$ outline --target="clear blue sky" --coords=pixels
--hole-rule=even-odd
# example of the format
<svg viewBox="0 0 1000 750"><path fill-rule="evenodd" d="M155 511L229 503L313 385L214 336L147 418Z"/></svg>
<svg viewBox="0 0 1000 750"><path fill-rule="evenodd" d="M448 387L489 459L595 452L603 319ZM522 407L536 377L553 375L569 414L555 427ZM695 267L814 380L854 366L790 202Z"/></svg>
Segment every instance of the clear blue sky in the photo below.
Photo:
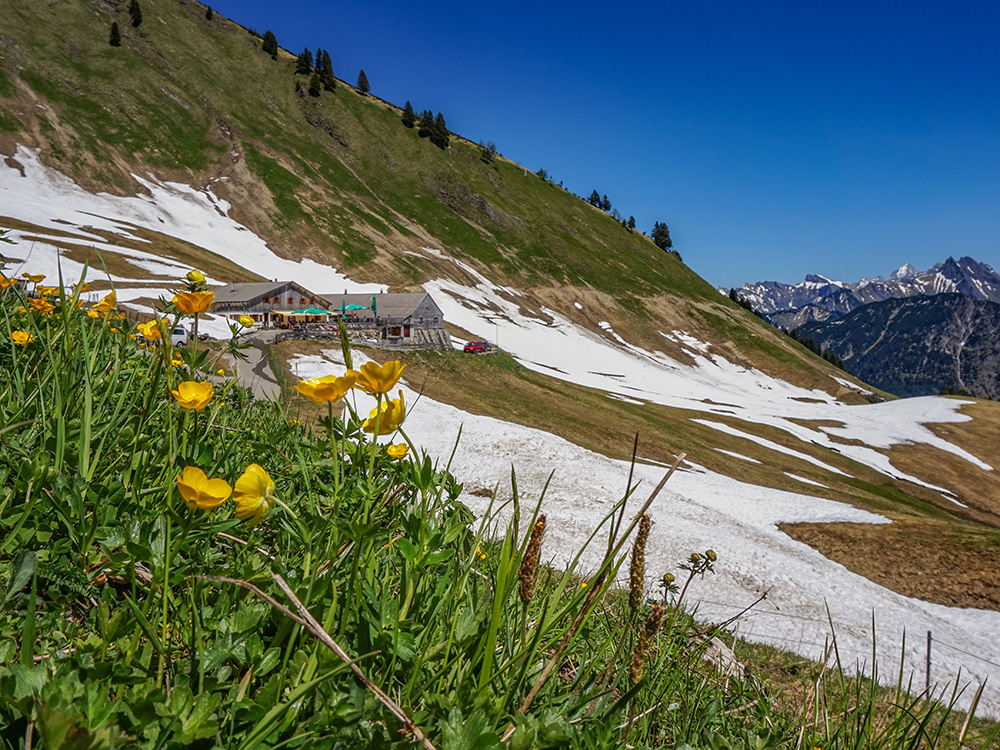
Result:
<svg viewBox="0 0 1000 750"><path fill-rule="evenodd" d="M326 0L214 0L213 9L246 26L275 33L281 46L291 51L328 49L337 77L352 83L364 68L374 94L400 105L443 112L450 130L474 141L493 141L501 153L531 169L545 168L556 182L585 197L595 188L648 233L656 220L668 222L676 247L690 266L714 285L735 286L754 280L798 281L809 271L848 281L891 272L907 261L922 269L951 256L969 255L1000 269L1000 2L746 2L710 2L528 2L484 3L441 0L337 3Z"/></svg>

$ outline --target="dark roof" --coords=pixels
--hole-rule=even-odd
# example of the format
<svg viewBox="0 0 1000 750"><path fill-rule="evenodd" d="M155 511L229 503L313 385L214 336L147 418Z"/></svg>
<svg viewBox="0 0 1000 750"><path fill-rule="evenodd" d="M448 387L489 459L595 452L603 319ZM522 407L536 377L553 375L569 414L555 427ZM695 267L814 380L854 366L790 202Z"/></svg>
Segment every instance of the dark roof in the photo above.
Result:
<svg viewBox="0 0 1000 750"><path fill-rule="evenodd" d="M322 296L308 290L295 282L289 281L270 281L268 282L233 282L225 286L212 289L215 295L214 304L219 305L236 305L264 297L276 296L283 289L289 287L294 288L302 295L314 299L320 304L324 304Z"/></svg>
<svg viewBox="0 0 1000 750"><path fill-rule="evenodd" d="M330 310L335 311L343 305L360 305L369 309L352 311L359 317L369 317L373 314L370 309L374 295L377 314L381 318L397 318L402 319L412 315L420 304L429 296L427 292L410 293L347 294L325 294L320 296L330 304Z"/></svg>

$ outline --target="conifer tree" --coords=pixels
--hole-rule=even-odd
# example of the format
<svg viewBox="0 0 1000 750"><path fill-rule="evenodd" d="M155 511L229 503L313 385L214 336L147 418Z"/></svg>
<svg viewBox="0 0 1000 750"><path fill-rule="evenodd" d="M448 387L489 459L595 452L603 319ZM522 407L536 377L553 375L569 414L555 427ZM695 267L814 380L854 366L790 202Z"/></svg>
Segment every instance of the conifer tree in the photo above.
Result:
<svg viewBox="0 0 1000 750"><path fill-rule="evenodd" d="M318 49L316 55L316 67L320 77L324 90L332 92L335 88L335 78L331 59L327 51Z"/></svg>
<svg viewBox="0 0 1000 750"><path fill-rule="evenodd" d="M416 116L409 100L405 104L401 119L403 124L408 128L413 128L416 121Z"/></svg>
<svg viewBox="0 0 1000 750"><path fill-rule="evenodd" d="M429 110L424 109L421 113L419 118L420 122L418 133L419 137L430 137L433 131L434 118L434 114Z"/></svg>
<svg viewBox="0 0 1000 750"><path fill-rule="evenodd" d="M363 94L367 94L370 90L369 82L364 70L361 69L358 76L357 81L357 89Z"/></svg>
<svg viewBox="0 0 1000 750"><path fill-rule="evenodd" d="M672 246L672 242L667 224L665 223L655 222L651 237L655 245L664 250L671 250Z"/></svg>
<svg viewBox="0 0 1000 750"><path fill-rule="evenodd" d="M313 59L312 54L308 48L305 48L298 56L296 62L296 74L307 75L313 72Z"/></svg>
<svg viewBox="0 0 1000 750"><path fill-rule="evenodd" d="M588 202L595 207L599 207L601 203L601 199L599 195L595 188L592 192L589 198L588 197Z"/></svg>
<svg viewBox="0 0 1000 750"><path fill-rule="evenodd" d="M137 28L142 22L142 13L137 0L131 0L128 13L129 12L131 19L132 26Z"/></svg>
<svg viewBox="0 0 1000 750"><path fill-rule="evenodd" d="M213 9L209 5L206 10L205 16L206 20L210 21L213 20L214 14Z"/></svg>
<svg viewBox="0 0 1000 750"><path fill-rule="evenodd" d="M109 44L114 47L119 47L121 44L121 38L119 28L117 22L113 22L111 26Z"/></svg>
<svg viewBox="0 0 1000 750"><path fill-rule="evenodd" d="M443 115L439 112L435 117L431 129L430 138L431 142L442 149L447 149L449 145L449 133Z"/></svg>
<svg viewBox="0 0 1000 750"><path fill-rule="evenodd" d="M636 226L636 222L634 216L630 216L627 223L627 227L630 231L635 230Z"/></svg>
<svg viewBox="0 0 1000 750"><path fill-rule="evenodd" d="M319 97L321 92L321 82L319 73L313 71L310 81L308 91L309 95L313 97Z"/></svg>
<svg viewBox="0 0 1000 750"><path fill-rule="evenodd" d="M275 36L271 30L267 30L263 36L262 51L270 55L273 60L277 59L278 44Z"/></svg>

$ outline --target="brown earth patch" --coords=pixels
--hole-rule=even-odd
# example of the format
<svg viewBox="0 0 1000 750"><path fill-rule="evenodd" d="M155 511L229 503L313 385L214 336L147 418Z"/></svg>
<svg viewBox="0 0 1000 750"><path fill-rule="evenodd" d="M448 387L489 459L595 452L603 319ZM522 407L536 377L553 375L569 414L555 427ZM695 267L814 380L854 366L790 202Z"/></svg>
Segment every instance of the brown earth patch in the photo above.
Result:
<svg viewBox="0 0 1000 750"><path fill-rule="evenodd" d="M912 519L900 519L891 524L781 524L780 528L791 537L813 547L830 559L840 563L854 572L900 594L938 604L1000 611L1000 532L971 525Z"/></svg>

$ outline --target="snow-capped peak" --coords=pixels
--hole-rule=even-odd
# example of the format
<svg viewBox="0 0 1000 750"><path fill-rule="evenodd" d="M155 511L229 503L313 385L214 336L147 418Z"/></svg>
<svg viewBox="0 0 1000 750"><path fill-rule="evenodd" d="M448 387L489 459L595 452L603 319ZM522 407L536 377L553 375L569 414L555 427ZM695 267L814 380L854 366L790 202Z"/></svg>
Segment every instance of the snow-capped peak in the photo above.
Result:
<svg viewBox="0 0 1000 750"><path fill-rule="evenodd" d="M889 281L901 281L914 278L919 275L919 271L911 264L907 262L900 267L889 277Z"/></svg>

